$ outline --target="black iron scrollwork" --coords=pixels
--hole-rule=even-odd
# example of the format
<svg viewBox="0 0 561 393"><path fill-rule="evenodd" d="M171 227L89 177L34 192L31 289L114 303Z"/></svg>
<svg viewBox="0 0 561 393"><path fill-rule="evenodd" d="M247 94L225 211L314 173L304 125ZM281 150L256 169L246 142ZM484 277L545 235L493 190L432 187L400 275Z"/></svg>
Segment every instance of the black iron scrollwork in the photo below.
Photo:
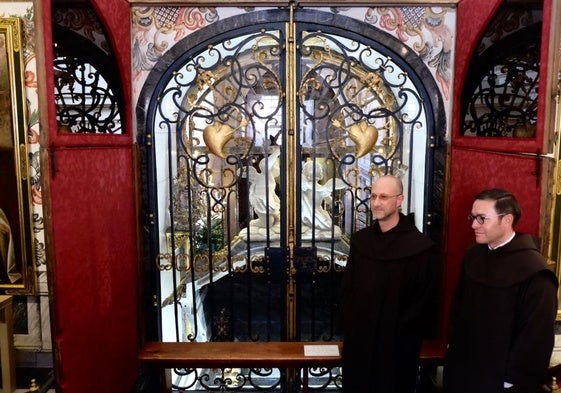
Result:
<svg viewBox="0 0 561 393"><path fill-rule="evenodd" d="M118 71L112 61L111 56L99 49L93 43L66 29L60 28L54 28L54 34L55 45L54 50L55 99L57 111L58 132L65 133L123 134L123 113L124 101Z"/></svg>

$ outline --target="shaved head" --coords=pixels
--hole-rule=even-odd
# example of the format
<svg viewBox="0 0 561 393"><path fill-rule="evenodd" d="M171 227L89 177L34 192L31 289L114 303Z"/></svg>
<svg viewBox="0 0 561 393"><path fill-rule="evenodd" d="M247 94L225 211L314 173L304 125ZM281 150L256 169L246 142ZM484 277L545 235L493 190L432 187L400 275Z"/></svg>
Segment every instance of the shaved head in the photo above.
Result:
<svg viewBox="0 0 561 393"><path fill-rule="evenodd" d="M374 183L372 188L374 189L377 185L383 186L384 189L388 190L392 190L391 193L394 194L403 194L403 185L402 181L398 178L392 175L385 175L378 178Z"/></svg>
<svg viewBox="0 0 561 393"><path fill-rule="evenodd" d="M391 175L386 175L379 178L373 183L371 191L371 209L372 215L378 222L382 231L386 231L396 226L399 221L399 212L404 199L403 195L403 185L400 179Z"/></svg>

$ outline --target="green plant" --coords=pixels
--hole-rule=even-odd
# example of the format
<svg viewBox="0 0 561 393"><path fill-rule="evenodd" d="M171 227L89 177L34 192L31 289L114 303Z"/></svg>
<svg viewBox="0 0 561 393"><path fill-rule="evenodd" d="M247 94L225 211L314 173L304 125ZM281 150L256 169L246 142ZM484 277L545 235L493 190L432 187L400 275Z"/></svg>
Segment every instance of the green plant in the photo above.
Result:
<svg viewBox="0 0 561 393"><path fill-rule="evenodd" d="M218 216L213 216L210 220L210 232L209 229L208 220L201 220L197 223L195 232L194 233L194 240L196 253L208 252L209 246L211 251L220 250L224 245L224 237L222 225L222 219Z"/></svg>

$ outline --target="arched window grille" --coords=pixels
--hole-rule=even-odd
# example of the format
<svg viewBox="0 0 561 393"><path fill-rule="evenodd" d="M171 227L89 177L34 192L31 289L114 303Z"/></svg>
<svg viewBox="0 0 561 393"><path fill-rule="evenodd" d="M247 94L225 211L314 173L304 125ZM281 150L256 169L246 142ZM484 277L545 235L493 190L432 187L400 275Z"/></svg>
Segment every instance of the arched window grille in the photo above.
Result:
<svg viewBox="0 0 561 393"><path fill-rule="evenodd" d="M389 173L402 177L408 196L404 209L424 231L438 239L441 227L445 122L442 103L434 81L421 59L392 37L374 29L364 36L365 25L334 14L319 23L318 12L295 11L292 38L285 9L242 14L194 32L171 48L154 67L145 84L138 103L138 134L143 170L144 254L147 337L155 341L327 341L341 339L336 324L337 287L345 265L350 233L368 224L371 179ZM235 378L208 370L174 370L172 383L180 390L275 390L282 376L275 370L258 376L254 370L234 370ZM337 371L326 369L316 376L326 391L337 387ZM288 49L294 37L294 53ZM297 217L291 229L291 216Z"/></svg>
<svg viewBox="0 0 561 393"><path fill-rule="evenodd" d="M54 26L54 56L55 96L57 115L58 131L70 133L119 134L124 133L123 120L123 114L124 102L118 69L113 59L92 42L76 33L58 26Z"/></svg>
<svg viewBox="0 0 561 393"><path fill-rule="evenodd" d="M461 132L462 136L533 138L536 133L540 55L541 23L537 23L509 35L489 47L479 56L474 58L470 67L462 99L463 122Z"/></svg>

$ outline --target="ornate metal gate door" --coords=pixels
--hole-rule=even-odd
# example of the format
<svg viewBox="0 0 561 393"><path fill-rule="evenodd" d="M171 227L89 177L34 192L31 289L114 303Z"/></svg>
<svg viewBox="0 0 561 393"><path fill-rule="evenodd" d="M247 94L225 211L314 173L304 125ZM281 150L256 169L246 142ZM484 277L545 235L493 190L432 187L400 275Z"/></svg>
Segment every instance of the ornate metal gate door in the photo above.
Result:
<svg viewBox="0 0 561 393"><path fill-rule="evenodd" d="M433 116L430 101L410 64L419 61L402 48L400 58L382 41L395 42L378 31L377 41L365 34L363 24L333 15L292 9L249 13L210 31L199 31L171 49L147 83L151 95L138 123L146 125L147 231L147 274L156 267L160 277L146 288L153 288L161 312L160 339L167 341L210 341L337 340L337 290L345 264L350 233L369 224L369 189L372 179L388 172L403 177L408 198L404 205L405 213L414 213L418 227L428 230L431 220L430 200L432 179ZM273 390L276 386L273 372L254 376L250 385ZM178 375L181 386L202 386L187 375ZM230 379L228 389L236 387L236 379ZM218 380L227 385L224 374Z"/></svg>

